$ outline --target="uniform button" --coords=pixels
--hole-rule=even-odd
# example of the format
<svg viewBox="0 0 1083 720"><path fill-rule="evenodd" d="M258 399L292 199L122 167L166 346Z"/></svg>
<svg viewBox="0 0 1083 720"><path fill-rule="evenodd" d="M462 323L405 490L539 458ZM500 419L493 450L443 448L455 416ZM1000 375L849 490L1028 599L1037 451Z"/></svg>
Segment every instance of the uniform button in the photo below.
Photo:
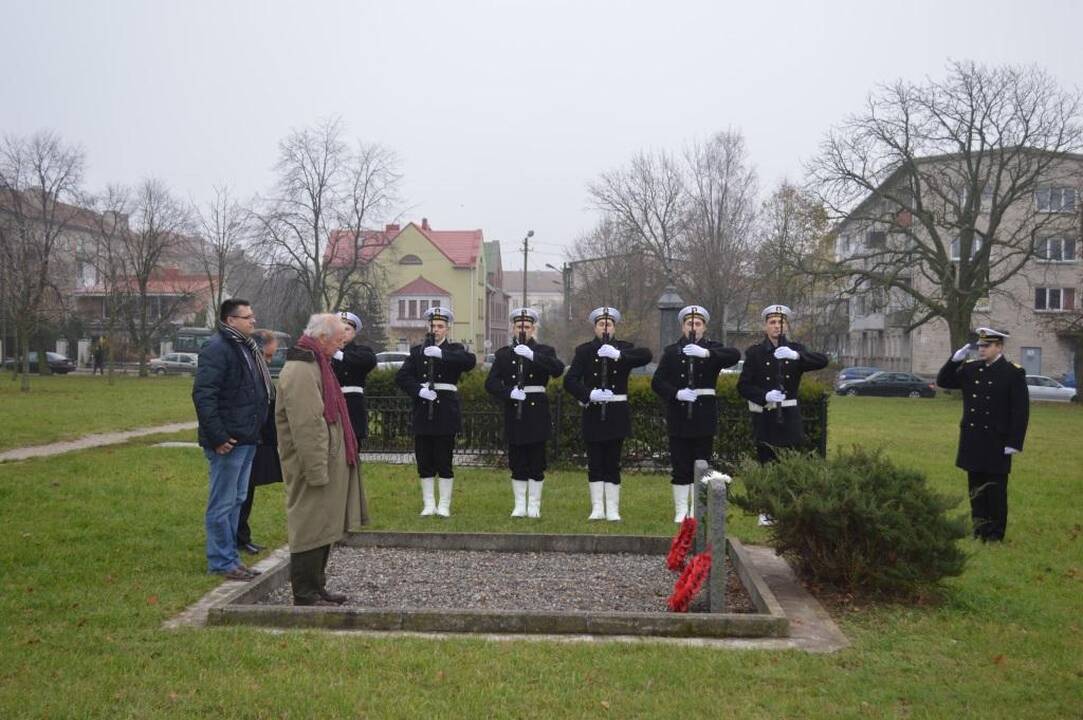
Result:
<svg viewBox="0 0 1083 720"><path fill-rule="evenodd" d="M787 374L786 376L785 374L785 378L789 379L790 377L791 376Z"/></svg>
<svg viewBox="0 0 1083 720"><path fill-rule="evenodd" d="M991 398L991 396L986 396L986 400L990 400Z"/></svg>
<svg viewBox="0 0 1083 720"><path fill-rule="evenodd" d="M536 403L532 402L530 404L532 407L536 405L534 404Z"/></svg>
<svg viewBox="0 0 1083 720"><path fill-rule="evenodd" d="M972 398L977 398L978 396L977 394L973 394Z"/></svg>
<svg viewBox="0 0 1083 720"><path fill-rule="evenodd" d="M989 385L993 384L993 381L988 381L988 384L991 384Z"/></svg>
<svg viewBox="0 0 1083 720"><path fill-rule="evenodd" d="M989 427L990 426L986 425L985 424L984 429L989 429Z"/></svg>
<svg viewBox="0 0 1083 720"><path fill-rule="evenodd" d="M974 423L970 423L970 427L975 427L975 424Z"/></svg>
<svg viewBox="0 0 1083 720"><path fill-rule="evenodd" d="M976 409L975 408L971 408L970 411L972 412L976 412Z"/></svg>
<svg viewBox="0 0 1083 720"><path fill-rule="evenodd" d="M765 361L765 365L768 366L771 364L770 361Z"/></svg>

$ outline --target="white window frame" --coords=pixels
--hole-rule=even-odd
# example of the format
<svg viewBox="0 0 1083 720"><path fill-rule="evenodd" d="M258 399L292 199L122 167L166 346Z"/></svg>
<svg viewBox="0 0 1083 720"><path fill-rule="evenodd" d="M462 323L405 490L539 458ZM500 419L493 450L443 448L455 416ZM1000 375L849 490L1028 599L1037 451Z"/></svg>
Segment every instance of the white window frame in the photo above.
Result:
<svg viewBox="0 0 1083 720"><path fill-rule="evenodd" d="M1035 190L1035 205L1038 212L1053 213L1075 213L1077 204L1078 194L1075 188L1068 186L1047 186Z"/></svg>
<svg viewBox="0 0 1083 720"><path fill-rule="evenodd" d="M1069 287L1035 287L1034 312L1053 313L1076 311L1076 298L1075 288ZM1072 299L1071 306L1066 308L1065 297L1070 292ZM1055 296L1056 302L1052 302ZM1040 303L1045 307L1039 307Z"/></svg>
<svg viewBox="0 0 1083 720"><path fill-rule="evenodd" d="M1075 239L1070 237L1058 236L1048 236L1039 239L1035 252L1037 262L1046 263L1074 263L1078 261L1077 249ZM1071 247L1071 257L1065 258L1065 247ZM1051 252L1055 242L1059 250L1055 253ZM1059 257L1050 257L1053 255L1059 255ZM1043 254L1043 245L1045 250Z"/></svg>

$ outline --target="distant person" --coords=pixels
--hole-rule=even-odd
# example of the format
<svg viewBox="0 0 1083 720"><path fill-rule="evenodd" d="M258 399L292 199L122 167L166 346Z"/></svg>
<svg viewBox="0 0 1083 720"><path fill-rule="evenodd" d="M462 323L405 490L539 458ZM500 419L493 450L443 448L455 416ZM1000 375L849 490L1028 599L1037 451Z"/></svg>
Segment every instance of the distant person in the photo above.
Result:
<svg viewBox="0 0 1083 720"><path fill-rule="evenodd" d="M331 364L344 395L359 450L362 440L368 437L368 419L364 388L368 375L377 365L377 358L372 349L357 342L357 334L362 326L361 319L353 312L344 311L337 313L344 326L344 332L341 349L334 353ZM358 478L361 500L361 521L363 525L368 523L367 504L360 464L358 464Z"/></svg>
<svg viewBox="0 0 1083 720"><path fill-rule="evenodd" d="M249 301L232 297L221 304L216 332L201 350L192 393L199 424L199 442L209 463L210 479L205 519L208 571L231 580L248 580L259 574L246 567L239 557L236 542L241 508L246 499L251 468L262 426L267 416L272 390L271 378L261 350L252 337L256 318Z"/></svg>
<svg viewBox="0 0 1083 720"><path fill-rule="evenodd" d="M967 472L974 537L984 542L999 542L1004 540L1007 521L1007 484L1012 465L1012 456L1022 452L1029 419L1029 395L1024 368L1004 358L1003 345L1008 333L984 327L977 330L978 360L967 360L972 347L969 343L958 349L938 373L937 383L941 388L962 389L963 403L956 466Z"/></svg>
<svg viewBox="0 0 1083 720"><path fill-rule="evenodd" d="M99 341L92 353L92 360L93 364L92 369L92 375L96 374L100 371L103 376L104 374L104 365L105 353L103 344Z"/></svg>
<svg viewBox="0 0 1083 720"><path fill-rule="evenodd" d="M267 417L262 426L259 439L253 459L246 497L240 511L237 532L237 546L239 550L254 555L265 549L263 545L256 543L252 538L249 519L253 505L256 486L272 484L282 482L282 475L278 452L278 444L274 418L275 400L275 389L272 383ZM260 346L264 360L269 365L278 348L278 341L273 332L269 330L255 330L252 336Z"/></svg>
<svg viewBox="0 0 1083 720"><path fill-rule="evenodd" d="M331 365L331 358L341 347L344 335L343 324L337 314L312 315L300 340L289 350L279 378L275 417L285 487L292 590L294 605L328 605L346 603L347 596L326 590L326 570L332 545L343 537L346 532L360 525L361 503L357 478L358 457L356 436L352 428L346 402Z"/></svg>

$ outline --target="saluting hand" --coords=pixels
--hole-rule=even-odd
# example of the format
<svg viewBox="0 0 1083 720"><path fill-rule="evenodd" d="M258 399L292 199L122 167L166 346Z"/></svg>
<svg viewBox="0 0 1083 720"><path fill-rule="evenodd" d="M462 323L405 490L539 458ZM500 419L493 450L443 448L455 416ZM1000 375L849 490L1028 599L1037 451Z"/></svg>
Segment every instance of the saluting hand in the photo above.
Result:
<svg viewBox="0 0 1083 720"><path fill-rule="evenodd" d="M960 348L955 352L951 358L953 362L961 362L966 359L969 353L970 349L970 344L968 343Z"/></svg>
<svg viewBox="0 0 1083 720"><path fill-rule="evenodd" d="M685 356L700 358L705 358L709 356L709 351L705 348L694 343L687 343L682 350L682 351Z"/></svg>
<svg viewBox="0 0 1083 720"><path fill-rule="evenodd" d="M423 349L423 353L426 357L430 357L438 359L442 358L442 350L438 346L432 345L434 346L427 346Z"/></svg>
<svg viewBox="0 0 1083 720"><path fill-rule="evenodd" d="M597 356L611 359L615 361L619 359L621 354L619 350L610 344L602 344L597 351Z"/></svg>
<svg viewBox="0 0 1083 720"><path fill-rule="evenodd" d="M513 349L513 353L531 361L534 359L534 352L527 344L516 344Z"/></svg>

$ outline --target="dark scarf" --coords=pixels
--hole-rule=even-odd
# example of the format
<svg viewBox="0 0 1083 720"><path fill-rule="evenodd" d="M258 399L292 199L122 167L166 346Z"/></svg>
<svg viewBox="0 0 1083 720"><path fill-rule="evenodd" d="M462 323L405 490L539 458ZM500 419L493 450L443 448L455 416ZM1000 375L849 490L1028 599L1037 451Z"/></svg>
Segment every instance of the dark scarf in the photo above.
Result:
<svg viewBox="0 0 1083 720"><path fill-rule="evenodd" d="M217 329L228 338L244 346L248 351L254 364L262 378L268 404L274 398L274 389L269 371L261 349L255 339L244 335L227 324L217 321Z"/></svg>
<svg viewBox="0 0 1083 720"><path fill-rule="evenodd" d="M348 465L352 467L356 465L358 456L357 440L349 416L345 398L334 372L330 361L324 354L317 341L311 337L304 334L296 344L297 348L312 351L320 371L323 389L324 419L330 425L341 422L345 445Z"/></svg>

